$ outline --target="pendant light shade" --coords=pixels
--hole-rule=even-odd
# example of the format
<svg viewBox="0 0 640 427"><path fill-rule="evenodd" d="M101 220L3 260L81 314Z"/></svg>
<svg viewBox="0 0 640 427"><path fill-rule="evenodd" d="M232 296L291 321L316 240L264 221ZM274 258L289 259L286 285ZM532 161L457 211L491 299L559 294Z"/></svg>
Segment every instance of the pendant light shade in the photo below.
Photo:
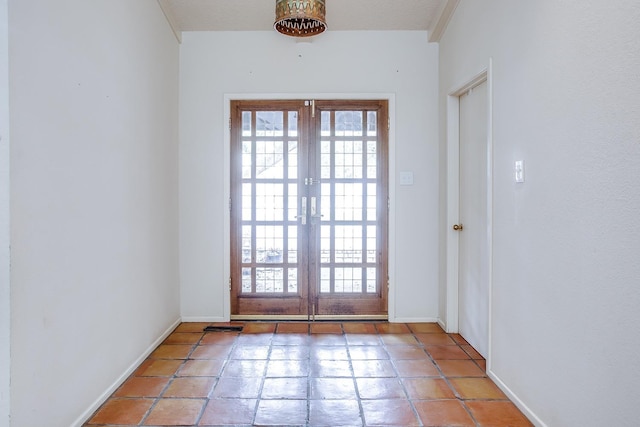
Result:
<svg viewBox="0 0 640 427"><path fill-rule="evenodd" d="M279 32L286 35L296 37L307 37L316 35L325 31L327 27L325 19L325 0L276 0L276 17L274 25L274 29Z"/></svg>

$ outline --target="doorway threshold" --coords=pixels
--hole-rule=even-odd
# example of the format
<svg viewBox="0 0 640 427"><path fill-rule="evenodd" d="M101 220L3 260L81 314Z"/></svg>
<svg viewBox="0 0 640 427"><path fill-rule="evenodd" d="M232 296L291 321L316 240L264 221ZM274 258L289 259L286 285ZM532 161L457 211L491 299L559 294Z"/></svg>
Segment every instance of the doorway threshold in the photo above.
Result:
<svg viewBox="0 0 640 427"><path fill-rule="evenodd" d="M313 316L301 315L233 315L229 318L233 321L307 321L311 322L316 321L387 321L389 316L385 314L383 315L317 315Z"/></svg>

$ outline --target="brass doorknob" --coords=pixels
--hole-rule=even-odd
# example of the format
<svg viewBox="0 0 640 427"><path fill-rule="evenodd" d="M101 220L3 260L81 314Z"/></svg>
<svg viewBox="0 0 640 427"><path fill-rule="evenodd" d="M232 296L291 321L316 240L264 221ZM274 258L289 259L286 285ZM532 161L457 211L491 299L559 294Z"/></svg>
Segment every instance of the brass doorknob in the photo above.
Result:
<svg viewBox="0 0 640 427"><path fill-rule="evenodd" d="M457 224L453 225L453 230L458 231L464 230L463 229L463 225L461 224Z"/></svg>

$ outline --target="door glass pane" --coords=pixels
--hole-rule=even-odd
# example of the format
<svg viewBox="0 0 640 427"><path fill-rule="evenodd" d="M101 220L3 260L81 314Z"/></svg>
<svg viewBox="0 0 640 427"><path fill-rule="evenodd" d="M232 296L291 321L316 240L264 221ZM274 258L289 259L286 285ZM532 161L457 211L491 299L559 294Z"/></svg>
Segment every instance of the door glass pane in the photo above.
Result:
<svg viewBox="0 0 640 427"><path fill-rule="evenodd" d="M361 136L363 128L363 115L361 111L336 111L335 114L335 135L340 136Z"/></svg>
<svg viewBox="0 0 640 427"><path fill-rule="evenodd" d="M288 226L288 242L287 261L289 264L293 264L297 263L298 259L298 226Z"/></svg>
<svg viewBox="0 0 640 427"><path fill-rule="evenodd" d="M367 236L366 240L367 248L367 258L366 263L375 263L377 259L376 252L377 254L377 237L376 239L377 227L375 226L367 226L366 231L367 229Z"/></svg>
<svg viewBox="0 0 640 427"><path fill-rule="evenodd" d="M252 259L252 226L242 226L242 263L251 263Z"/></svg>
<svg viewBox="0 0 640 427"><path fill-rule="evenodd" d="M257 268L256 275L256 293L279 293L283 291L283 268Z"/></svg>
<svg viewBox="0 0 640 427"><path fill-rule="evenodd" d="M298 212L299 212L297 188L297 184L290 183L288 186L288 205L287 210L288 212L287 217L288 221L292 221L293 222L297 221Z"/></svg>
<svg viewBox="0 0 640 427"><path fill-rule="evenodd" d="M298 136L298 112L296 111L290 111L288 114L288 135L294 137Z"/></svg>
<svg viewBox="0 0 640 427"><path fill-rule="evenodd" d="M252 115L250 111L245 111L243 112L242 113L242 136L250 136L252 133Z"/></svg>
<svg viewBox="0 0 640 427"><path fill-rule="evenodd" d="M298 179L298 145L297 141L289 141L288 146L287 158L288 174L289 179Z"/></svg>
<svg viewBox="0 0 640 427"><path fill-rule="evenodd" d="M284 176L284 164L283 159L284 155L283 150L283 141L268 141L256 141L256 179L282 179Z"/></svg>
<svg viewBox="0 0 640 427"><path fill-rule="evenodd" d="M363 162L363 141L335 141L335 178L339 179L344 178L363 178L363 170L362 166Z"/></svg>
<svg viewBox="0 0 640 427"><path fill-rule="evenodd" d="M321 263L331 263L332 244L331 233L332 226L328 225L323 225L321 228L321 242L320 255Z"/></svg>
<svg viewBox="0 0 640 427"><path fill-rule="evenodd" d="M242 182L240 186L240 192L242 231L242 279L241 294L285 294L289 292L298 293L298 258L298 190L297 186L299 161L298 138L298 111L243 111L242 116Z"/></svg>
<svg viewBox="0 0 640 427"><path fill-rule="evenodd" d="M363 201L362 187L362 183L335 183L335 219L339 221L362 221L363 209L362 199Z"/></svg>
<svg viewBox="0 0 640 427"><path fill-rule="evenodd" d="M252 280L251 273L252 269L250 268L242 268L242 292L245 293L250 293L252 290Z"/></svg>
<svg viewBox="0 0 640 427"><path fill-rule="evenodd" d="M252 146L251 141L242 141L242 155L241 159L242 163L242 177L243 179L247 178L251 178L252 174Z"/></svg>
<svg viewBox="0 0 640 427"><path fill-rule="evenodd" d="M252 186L248 183L244 183L242 186L242 220L251 220L252 216Z"/></svg>
<svg viewBox="0 0 640 427"><path fill-rule="evenodd" d="M371 183L367 185L367 220L371 221L375 221L377 218L377 185Z"/></svg>
<svg viewBox="0 0 640 427"><path fill-rule="evenodd" d="M332 158L331 141L322 140L321 143L321 177L323 179L331 179L332 162Z"/></svg>
<svg viewBox="0 0 640 427"><path fill-rule="evenodd" d="M367 279L367 285L366 292L369 293L373 293L377 292L377 280L376 276L377 272L376 268L368 268L366 269Z"/></svg>
<svg viewBox="0 0 640 427"><path fill-rule="evenodd" d="M367 141L367 179L377 179L377 145L376 141Z"/></svg>
<svg viewBox="0 0 640 427"><path fill-rule="evenodd" d="M362 226L335 226L335 263L358 263L362 262Z"/></svg>
<svg viewBox="0 0 640 427"><path fill-rule="evenodd" d="M377 136L377 112L375 111L369 111L367 114L367 136Z"/></svg>
<svg viewBox="0 0 640 427"><path fill-rule="evenodd" d="M256 257L258 263L282 263L283 247L283 227L279 226L255 226L256 242Z"/></svg>
<svg viewBox="0 0 640 427"><path fill-rule="evenodd" d="M332 210L331 196L332 192L331 190L332 186L330 183L321 183L321 212L322 218L321 216L322 221L330 221L333 219Z"/></svg>
<svg viewBox="0 0 640 427"><path fill-rule="evenodd" d="M330 120L331 112L327 111L322 111L321 116L321 135L323 136L327 136L331 135L331 122Z"/></svg>
<svg viewBox="0 0 640 427"><path fill-rule="evenodd" d="M255 183L256 193L255 199L256 209L256 221L283 221L284 195L284 184L268 183Z"/></svg>
<svg viewBox="0 0 640 427"><path fill-rule="evenodd" d="M289 268L288 279L288 292L291 293L297 293L298 291L298 284L297 279L298 275L297 272L297 268Z"/></svg>
<svg viewBox="0 0 640 427"><path fill-rule="evenodd" d="M322 138L319 149L320 159L322 225L320 231L320 261L321 265L319 291L321 295L336 294L357 294L377 292L376 262L377 258L377 240L376 229L378 200L377 187L378 172L377 167L377 113L366 111L334 111L321 114L321 128ZM364 136L366 118L366 137Z"/></svg>
<svg viewBox="0 0 640 427"><path fill-rule="evenodd" d="M362 268L335 268L334 291L336 293L358 293L362 292Z"/></svg>
<svg viewBox="0 0 640 427"><path fill-rule="evenodd" d="M284 116L282 111L258 111L256 114L256 136L283 136L284 122L283 124Z"/></svg>

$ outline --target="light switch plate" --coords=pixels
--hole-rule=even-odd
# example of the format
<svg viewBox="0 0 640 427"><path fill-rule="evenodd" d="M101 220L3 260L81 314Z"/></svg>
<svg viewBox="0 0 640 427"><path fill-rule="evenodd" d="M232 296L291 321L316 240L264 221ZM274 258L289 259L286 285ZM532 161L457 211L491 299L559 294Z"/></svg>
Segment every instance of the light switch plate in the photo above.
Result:
<svg viewBox="0 0 640 427"><path fill-rule="evenodd" d="M404 186L408 186L413 185L414 181L413 172L410 172L406 171L404 172L400 172L399 176L400 180L400 185Z"/></svg>

